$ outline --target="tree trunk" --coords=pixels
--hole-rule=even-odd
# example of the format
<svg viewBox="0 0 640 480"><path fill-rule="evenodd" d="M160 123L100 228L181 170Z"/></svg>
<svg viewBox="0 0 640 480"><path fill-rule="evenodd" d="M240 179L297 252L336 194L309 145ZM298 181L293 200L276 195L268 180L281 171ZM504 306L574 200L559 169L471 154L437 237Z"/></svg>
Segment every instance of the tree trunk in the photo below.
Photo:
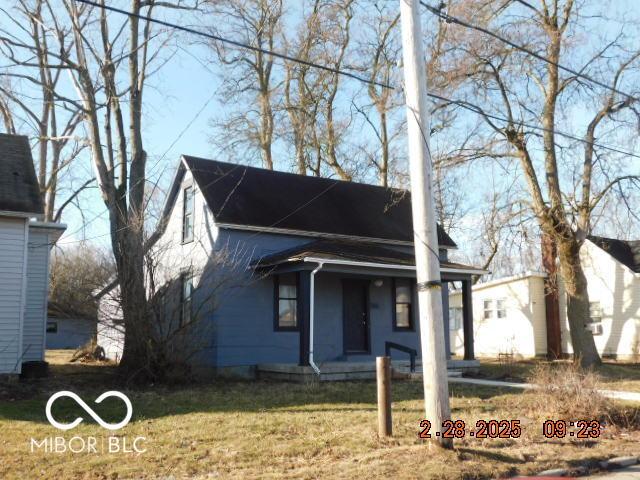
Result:
<svg viewBox="0 0 640 480"><path fill-rule="evenodd" d="M260 99L261 120L260 143L263 163L263 167L269 170L273 170L272 146L273 128L273 114L270 103L270 96L267 85L261 90Z"/></svg>
<svg viewBox="0 0 640 480"><path fill-rule="evenodd" d="M125 229L117 234L119 244L118 248L128 253L117 256L117 270L120 287L121 307L125 325L125 334L123 355L120 367L134 377L139 371L143 375L154 372L153 363L154 354L152 333L149 327L149 316L147 310L146 293L144 283L143 261L144 255L139 243L136 239L136 234Z"/></svg>
<svg viewBox="0 0 640 480"><path fill-rule="evenodd" d="M581 367L590 367L599 365L601 362L592 333L586 328L590 320L587 280L580 261L579 252L581 244L574 240L558 240L558 250L561 269L565 287L567 302L567 313L575 360L580 362Z"/></svg>
<svg viewBox="0 0 640 480"><path fill-rule="evenodd" d="M385 110L380 111L381 134L382 160L379 171L379 182L381 186L388 187L388 179L389 157L390 158L387 119L387 115Z"/></svg>
<svg viewBox="0 0 640 480"><path fill-rule="evenodd" d="M555 240L548 234L543 233L541 245L543 268L547 276L544 280L545 308L546 312L547 354L548 360L556 360L562 358L562 346L560 321L559 298L557 267L557 249Z"/></svg>

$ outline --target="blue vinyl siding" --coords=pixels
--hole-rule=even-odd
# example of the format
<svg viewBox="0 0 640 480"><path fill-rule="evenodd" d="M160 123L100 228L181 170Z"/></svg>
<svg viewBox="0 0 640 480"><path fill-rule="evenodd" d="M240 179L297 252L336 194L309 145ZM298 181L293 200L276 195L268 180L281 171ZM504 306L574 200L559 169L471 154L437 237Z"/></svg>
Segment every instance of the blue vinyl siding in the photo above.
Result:
<svg viewBox="0 0 640 480"><path fill-rule="evenodd" d="M393 319L392 278L383 276L367 276L325 271L321 270L316 276L315 299L315 335L314 348L316 361L367 361L384 354L384 345L387 340L402 344L420 351L419 329L417 317L417 304L413 308L415 331L393 331ZM300 351L300 333L274 330L274 285L272 277L252 278L250 273L246 271L244 279L236 278L235 286L225 291L216 301L216 308L210 313L202 334L206 345L195 359L195 363L216 367L249 366L264 363L298 363ZM343 349L343 309L342 282L343 278L365 278L371 281L369 288L369 304L370 354L345 356ZM253 259L312 241L312 238L221 229L216 239L216 248L238 248ZM383 279L382 286L374 286L375 279ZM218 271L212 275L224 275L229 273ZM442 296L446 300L446 290ZM396 353L399 359L403 354ZM206 286L200 293L206 292Z"/></svg>

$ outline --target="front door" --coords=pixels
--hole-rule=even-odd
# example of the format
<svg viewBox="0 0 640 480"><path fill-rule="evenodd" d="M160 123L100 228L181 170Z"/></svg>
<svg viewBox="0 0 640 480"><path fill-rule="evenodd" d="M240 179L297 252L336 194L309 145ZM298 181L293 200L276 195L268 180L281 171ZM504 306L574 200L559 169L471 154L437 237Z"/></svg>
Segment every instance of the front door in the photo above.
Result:
<svg viewBox="0 0 640 480"><path fill-rule="evenodd" d="M345 353L369 353L369 330L368 307L368 296L369 282L365 280L344 279L343 282L343 305L344 347Z"/></svg>

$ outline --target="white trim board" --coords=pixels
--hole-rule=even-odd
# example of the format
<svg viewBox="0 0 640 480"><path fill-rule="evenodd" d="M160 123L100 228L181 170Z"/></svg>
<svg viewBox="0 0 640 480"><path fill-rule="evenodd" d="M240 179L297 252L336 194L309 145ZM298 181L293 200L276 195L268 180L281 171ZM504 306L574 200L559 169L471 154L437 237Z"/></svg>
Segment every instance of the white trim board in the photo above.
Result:
<svg viewBox="0 0 640 480"><path fill-rule="evenodd" d="M415 266L411 265L397 264L388 264L369 262L354 261L334 259L329 259L317 257L304 257L303 262L329 264L355 266L374 268L380 268L396 270L404 270L415 271ZM441 267L440 272L451 273L476 274L480 275L488 272L480 269L458 269L445 267Z"/></svg>
<svg viewBox="0 0 640 480"><path fill-rule="evenodd" d="M414 242L377 238L346 235L311 231L306 231L273 227L255 226L216 222L215 225L220 228L237 230L261 232L318 238L335 239L356 241L395 245L412 247ZM457 250L457 247L449 246L439 246L439 248L450 250Z"/></svg>

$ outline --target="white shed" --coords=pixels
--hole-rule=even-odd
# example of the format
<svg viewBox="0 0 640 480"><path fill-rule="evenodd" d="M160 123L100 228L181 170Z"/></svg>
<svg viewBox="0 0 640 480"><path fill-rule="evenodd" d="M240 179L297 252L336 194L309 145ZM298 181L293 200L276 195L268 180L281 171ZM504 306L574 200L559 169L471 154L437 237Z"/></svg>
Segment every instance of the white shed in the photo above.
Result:
<svg viewBox="0 0 640 480"><path fill-rule="evenodd" d="M507 277L475 285L473 291L474 331L476 356L495 357L503 353L529 357L546 354L546 318L544 292L544 282L545 274L537 272L528 272L521 275ZM451 350L455 355L462 352L462 327L455 321L451 321ZM459 316L457 310L462 308L462 292L455 292L450 295L450 319Z"/></svg>

